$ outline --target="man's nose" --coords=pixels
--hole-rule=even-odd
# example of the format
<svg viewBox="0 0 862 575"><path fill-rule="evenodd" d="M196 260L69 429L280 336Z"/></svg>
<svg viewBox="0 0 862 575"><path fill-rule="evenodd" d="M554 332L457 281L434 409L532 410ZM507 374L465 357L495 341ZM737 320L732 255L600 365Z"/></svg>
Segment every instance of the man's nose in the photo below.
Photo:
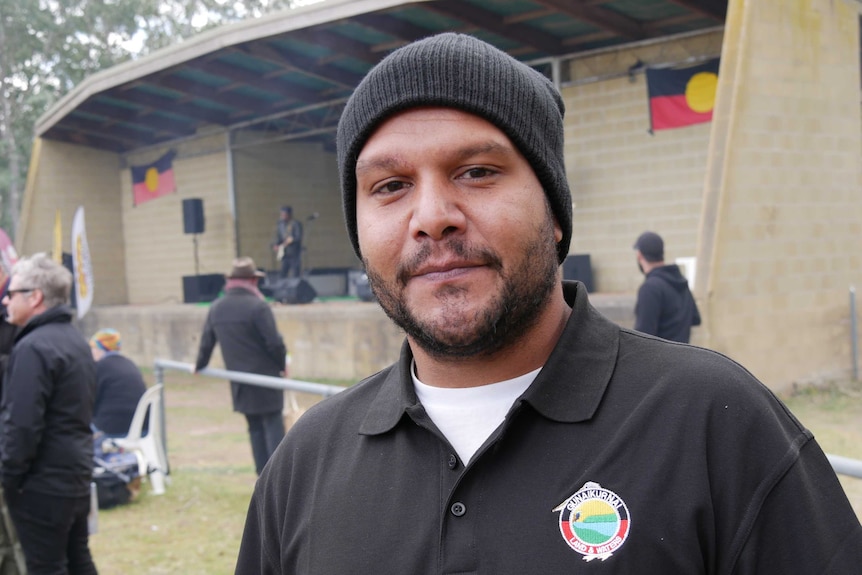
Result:
<svg viewBox="0 0 862 575"><path fill-rule="evenodd" d="M466 229L467 219L462 207L463 192L459 191L455 185L446 178L440 177L432 180L425 180L417 183L413 193L415 202L410 223L412 236L417 238L422 237L428 237L434 240L440 240L454 233L462 232Z"/></svg>

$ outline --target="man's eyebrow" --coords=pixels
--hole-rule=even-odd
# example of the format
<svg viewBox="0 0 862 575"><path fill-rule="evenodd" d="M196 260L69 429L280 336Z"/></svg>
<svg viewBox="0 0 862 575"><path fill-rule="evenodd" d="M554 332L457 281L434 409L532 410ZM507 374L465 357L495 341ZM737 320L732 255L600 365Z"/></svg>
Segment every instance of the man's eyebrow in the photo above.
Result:
<svg viewBox="0 0 862 575"><path fill-rule="evenodd" d="M513 153L514 149L510 146L504 145L499 142L491 141L483 142L461 148L455 150L455 156L460 159L468 159L475 156L490 153L495 153L508 155Z"/></svg>
<svg viewBox="0 0 862 575"><path fill-rule="evenodd" d="M384 156L362 160L358 160L356 164L355 170L357 174L378 169L387 170L400 167L405 163L395 156Z"/></svg>
<svg viewBox="0 0 862 575"><path fill-rule="evenodd" d="M490 153L509 155L514 154L514 148L495 141L488 141L469 145L459 148L452 149L452 157L460 161L466 160L479 155ZM357 174L377 169L390 169L402 167L405 163L396 156L384 156L376 158L371 158L357 161L355 170Z"/></svg>

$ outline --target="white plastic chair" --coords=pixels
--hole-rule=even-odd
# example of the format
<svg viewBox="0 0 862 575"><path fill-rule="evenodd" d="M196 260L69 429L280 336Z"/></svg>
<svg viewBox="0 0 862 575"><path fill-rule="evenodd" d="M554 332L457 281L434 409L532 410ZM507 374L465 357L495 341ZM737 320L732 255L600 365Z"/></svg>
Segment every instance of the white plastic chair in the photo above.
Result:
<svg viewBox="0 0 862 575"><path fill-rule="evenodd" d="M158 384L149 388L139 400L127 435L122 438L116 438L109 440L117 447L128 452L133 452L137 455L139 464L139 473L141 477L148 477L154 494L163 494L169 468L166 454L164 449L162 396L163 384ZM143 426L149 410L148 434L142 436Z"/></svg>

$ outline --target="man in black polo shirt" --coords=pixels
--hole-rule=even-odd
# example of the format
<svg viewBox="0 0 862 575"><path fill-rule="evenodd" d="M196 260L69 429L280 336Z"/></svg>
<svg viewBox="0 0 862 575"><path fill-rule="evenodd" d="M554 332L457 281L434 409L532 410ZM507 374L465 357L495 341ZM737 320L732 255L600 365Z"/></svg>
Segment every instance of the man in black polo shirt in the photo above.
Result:
<svg viewBox="0 0 862 575"><path fill-rule="evenodd" d="M559 265L568 253L572 229L572 207L563 160L563 101L554 86L540 74L485 43L466 35L444 34L413 43L390 54L365 77L345 107L336 137L347 230L381 307L407 334L399 362L309 410L290 431L257 483L248 514L236 573L417 575L450 573L494 575L559 574L852 573L862 564L862 529L828 461L812 437L770 392L739 365L712 351L673 344L616 326L591 308L583 284L562 281Z"/></svg>

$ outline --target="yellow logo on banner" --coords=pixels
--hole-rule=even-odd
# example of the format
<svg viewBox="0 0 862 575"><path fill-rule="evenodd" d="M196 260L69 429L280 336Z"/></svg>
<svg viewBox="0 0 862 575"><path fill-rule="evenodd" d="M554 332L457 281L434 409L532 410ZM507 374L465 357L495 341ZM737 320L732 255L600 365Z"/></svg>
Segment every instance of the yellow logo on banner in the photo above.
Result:
<svg viewBox="0 0 862 575"><path fill-rule="evenodd" d="M85 266L81 264L78 268L78 288L81 296L86 297L88 292L87 277L84 270ZM78 236L76 243L77 261L82 262L84 261L82 236Z"/></svg>

